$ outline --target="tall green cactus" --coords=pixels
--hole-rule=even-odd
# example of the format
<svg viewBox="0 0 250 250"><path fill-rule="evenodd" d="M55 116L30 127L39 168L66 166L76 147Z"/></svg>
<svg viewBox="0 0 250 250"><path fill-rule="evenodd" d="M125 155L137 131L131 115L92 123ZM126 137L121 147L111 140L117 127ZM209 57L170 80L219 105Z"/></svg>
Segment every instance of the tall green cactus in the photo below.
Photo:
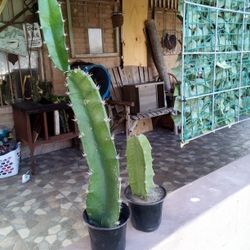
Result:
<svg viewBox="0 0 250 250"><path fill-rule="evenodd" d="M147 199L148 194L151 189L155 186L153 179L154 173L152 165L152 161L153 161L151 153L151 146L146 136L144 135L137 136L133 136L128 139L127 147L126 149L127 163L129 182L131 188L132 194Z"/></svg>
<svg viewBox="0 0 250 250"><path fill-rule="evenodd" d="M71 70L68 61L68 55L65 43L65 38L62 15L60 7L56 0L39 0L39 11L40 21L50 56L56 67L66 74L68 91L72 106L79 129L81 142L83 146L84 152L89 168L89 186L87 194L86 208L89 219L94 224L104 227L112 227L116 225L119 219L120 207L120 191L119 168L119 163L113 139L110 132L109 121L98 88L89 76L79 69Z"/></svg>

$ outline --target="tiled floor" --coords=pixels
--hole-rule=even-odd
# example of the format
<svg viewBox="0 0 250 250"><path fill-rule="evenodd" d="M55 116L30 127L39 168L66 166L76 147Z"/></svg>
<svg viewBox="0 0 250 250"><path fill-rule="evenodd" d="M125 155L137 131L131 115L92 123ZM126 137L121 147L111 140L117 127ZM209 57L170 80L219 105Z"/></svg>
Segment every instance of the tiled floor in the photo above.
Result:
<svg viewBox="0 0 250 250"><path fill-rule="evenodd" d="M38 171L37 175L32 177L31 181L25 184L21 184L21 176L28 168L28 159L22 160L19 175L0 180L0 249L14 249L18 250L27 249L61 249L87 236L87 231L81 219L84 206L87 177L87 167L78 150L69 148L36 157ZM182 149L178 145L177 138L172 132L162 129L156 130L147 134L153 148L154 166L156 174L156 182L165 186L170 192L194 180L215 170L240 157L250 153L250 122L246 122L234 126L230 129L226 129L193 141ZM125 136L116 136L117 149L121 157L121 175L123 179L123 188L126 184L126 176L124 150L125 152Z"/></svg>

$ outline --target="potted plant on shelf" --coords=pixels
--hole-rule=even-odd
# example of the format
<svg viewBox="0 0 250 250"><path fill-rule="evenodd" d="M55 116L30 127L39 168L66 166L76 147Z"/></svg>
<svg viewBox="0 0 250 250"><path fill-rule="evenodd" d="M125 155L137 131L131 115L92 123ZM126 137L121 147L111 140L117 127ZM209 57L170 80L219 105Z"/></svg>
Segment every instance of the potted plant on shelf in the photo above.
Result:
<svg viewBox="0 0 250 250"><path fill-rule="evenodd" d="M147 232L151 232L157 229L161 223L162 211L162 206L164 199L166 196L166 191L164 187L156 185L153 180L154 172L152 167L152 163L151 146L146 136L144 135L140 135L138 136L133 136L128 139L126 151L127 163L128 177L129 185L124 192L129 204L131 212L131 222L135 228L141 231Z"/></svg>
<svg viewBox="0 0 250 250"><path fill-rule="evenodd" d="M67 80L66 85L68 89L68 93L75 116L79 129L79 135L84 151L85 156L89 167L89 183L86 204L86 209L83 214L83 218L88 225L92 249L105 249L120 250L125 249L125 242L126 224L129 217L129 209L123 202L121 205L120 196L119 160L109 126L109 120L106 113L105 108L98 89L91 77L79 69L70 70L70 66L68 63L68 56L67 49L65 45L65 38L62 15L60 6L56 0L39 0L39 15L45 41L48 48L49 54L56 68L64 72Z"/></svg>

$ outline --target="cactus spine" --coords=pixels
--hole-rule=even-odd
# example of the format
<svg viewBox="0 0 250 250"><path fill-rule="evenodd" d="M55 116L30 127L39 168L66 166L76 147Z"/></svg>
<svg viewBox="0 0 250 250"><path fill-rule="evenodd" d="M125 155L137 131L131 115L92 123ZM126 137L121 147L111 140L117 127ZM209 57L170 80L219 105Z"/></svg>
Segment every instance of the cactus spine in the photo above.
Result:
<svg viewBox="0 0 250 250"><path fill-rule="evenodd" d="M126 149L127 163L129 182L131 188L132 194L146 199L150 190L155 186L153 179L154 173L152 165L152 161L153 161L151 153L151 146L146 136L144 135L140 135L138 136L133 136L128 139L127 147Z"/></svg>
<svg viewBox="0 0 250 250"><path fill-rule="evenodd" d="M86 207L87 213L90 220L93 224L104 227L112 227L116 225L119 219L120 207L120 194L119 163L114 143L110 133L109 122L102 99L96 86L91 77L79 69L71 70L68 61L68 55L65 43L65 37L61 9L56 0L39 0L39 11L40 21L50 56L55 66L66 74L68 91L72 106L80 132L80 139L83 146L84 152L89 168L89 185L87 194Z"/></svg>

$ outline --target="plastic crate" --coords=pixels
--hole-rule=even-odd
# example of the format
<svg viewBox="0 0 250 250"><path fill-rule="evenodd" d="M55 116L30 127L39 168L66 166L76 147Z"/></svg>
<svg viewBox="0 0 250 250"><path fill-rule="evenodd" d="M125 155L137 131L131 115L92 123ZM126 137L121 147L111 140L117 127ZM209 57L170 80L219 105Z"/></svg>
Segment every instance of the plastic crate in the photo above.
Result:
<svg viewBox="0 0 250 250"><path fill-rule="evenodd" d="M0 157L0 178L4 178L16 175L18 173L20 160L20 148L21 144L22 143L18 142L15 149L1 156Z"/></svg>

